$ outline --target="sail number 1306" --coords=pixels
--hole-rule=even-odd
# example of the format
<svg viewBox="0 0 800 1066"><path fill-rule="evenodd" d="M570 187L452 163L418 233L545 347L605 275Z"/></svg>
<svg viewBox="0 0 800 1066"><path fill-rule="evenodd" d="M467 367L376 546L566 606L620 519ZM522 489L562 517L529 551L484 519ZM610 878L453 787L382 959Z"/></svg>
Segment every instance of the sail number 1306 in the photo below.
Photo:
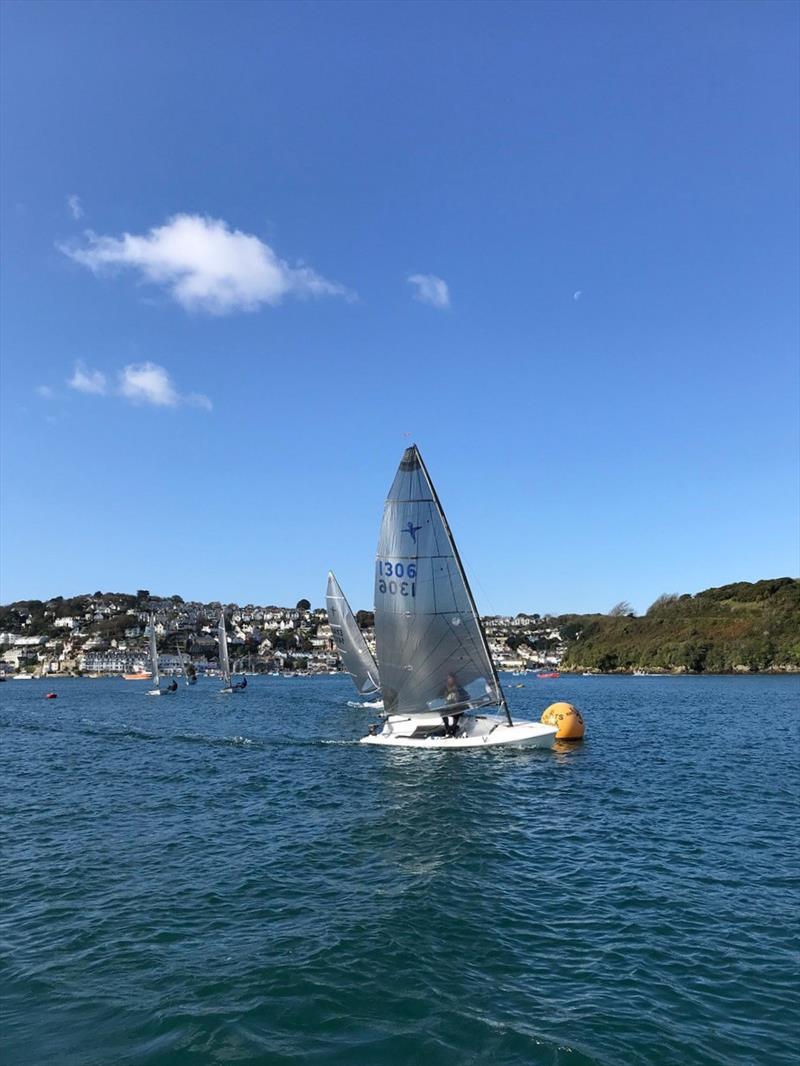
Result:
<svg viewBox="0 0 800 1066"><path fill-rule="evenodd" d="M415 562L404 563L385 560L377 560L378 574L378 592L396 595L416 597L416 586L417 566Z"/></svg>

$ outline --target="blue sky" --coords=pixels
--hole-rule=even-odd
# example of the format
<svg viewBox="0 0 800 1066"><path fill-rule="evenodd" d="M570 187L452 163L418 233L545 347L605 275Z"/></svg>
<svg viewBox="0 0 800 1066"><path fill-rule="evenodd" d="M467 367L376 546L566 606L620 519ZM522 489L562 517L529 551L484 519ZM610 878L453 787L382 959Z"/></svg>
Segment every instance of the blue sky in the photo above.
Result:
<svg viewBox="0 0 800 1066"><path fill-rule="evenodd" d="M382 504L405 444L416 439L438 488L483 612L605 610L623 597L642 610L660 593L798 572L798 5L786 3L295 3L12 3L2 9L2 599L134 589L235 602L321 602L330 566L357 608L371 604L374 553Z"/></svg>

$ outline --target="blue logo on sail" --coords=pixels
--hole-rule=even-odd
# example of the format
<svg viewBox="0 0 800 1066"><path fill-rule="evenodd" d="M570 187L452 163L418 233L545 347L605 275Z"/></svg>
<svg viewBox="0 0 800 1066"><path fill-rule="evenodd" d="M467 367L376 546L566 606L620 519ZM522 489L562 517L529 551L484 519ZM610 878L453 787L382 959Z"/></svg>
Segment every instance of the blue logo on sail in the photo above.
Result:
<svg viewBox="0 0 800 1066"><path fill-rule="evenodd" d="M416 545L416 533L423 527L420 525L415 527L411 521L409 521L406 527L401 528L401 532L405 532L410 534L412 540Z"/></svg>

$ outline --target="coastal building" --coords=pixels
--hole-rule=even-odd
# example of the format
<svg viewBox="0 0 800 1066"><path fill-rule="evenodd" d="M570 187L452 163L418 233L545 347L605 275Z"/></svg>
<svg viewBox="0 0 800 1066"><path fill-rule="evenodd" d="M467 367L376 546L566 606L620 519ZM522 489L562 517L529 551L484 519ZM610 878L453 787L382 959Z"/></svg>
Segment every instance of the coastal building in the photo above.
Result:
<svg viewBox="0 0 800 1066"><path fill-rule="evenodd" d="M116 650L104 651L86 652L79 657L78 662L79 669L85 672L115 674L143 672L149 670L149 657L143 652L138 653L122 652Z"/></svg>

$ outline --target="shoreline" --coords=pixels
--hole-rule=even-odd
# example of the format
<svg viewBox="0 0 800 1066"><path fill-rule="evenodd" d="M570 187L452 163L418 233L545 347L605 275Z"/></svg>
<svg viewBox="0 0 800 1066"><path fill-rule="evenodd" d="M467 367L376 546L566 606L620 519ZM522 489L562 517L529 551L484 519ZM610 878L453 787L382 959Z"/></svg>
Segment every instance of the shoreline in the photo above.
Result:
<svg viewBox="0 0 800 1066"><path fill-rule="evenodd" d="M719 672L704 671L694 672L682 669L654 671L638 674L630 670L601 671L559 670L560 678L542 679L555 681L566 678L633 677L659 678L666 677L741 677L800 676L800 667L789 666L784 668L757 671L751 670L738 670ZM52 673L45 676L29 674L7 674L0 678L0 683L16 680L47 681L80 680L128 680L120 673L87 674L67 673ZM281 673L268 672L245 675L249 677L277 677L283 679L301 679L348 676L346 671L298 671ZM533 670L527 674L519 674L514 671L499 668L498 673L535 678L537 673ZM200 675L198 681L206 680L215 681L220 680L210 675ZM137 679L132 683L149 683L151 679Z"/></svg>

